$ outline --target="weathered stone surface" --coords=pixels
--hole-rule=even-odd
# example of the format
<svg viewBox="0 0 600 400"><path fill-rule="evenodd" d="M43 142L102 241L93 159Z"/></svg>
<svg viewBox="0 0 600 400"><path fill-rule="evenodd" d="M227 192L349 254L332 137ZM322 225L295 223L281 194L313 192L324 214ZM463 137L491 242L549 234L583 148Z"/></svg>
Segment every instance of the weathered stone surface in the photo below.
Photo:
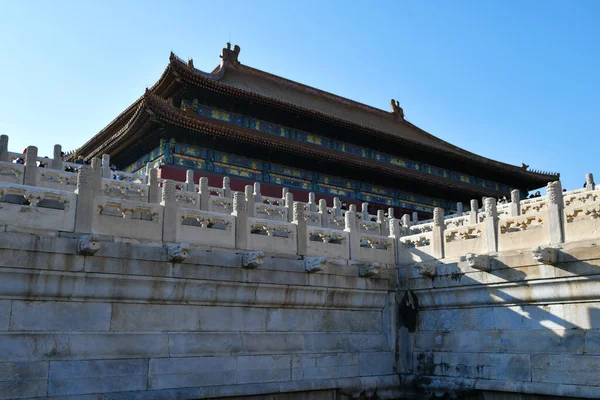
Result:
<svg viewBox="0 0 600 400"><path fill-rule="evenodd" d="M76 271L83 271L84 267L84 256L75 256L58 253L49 253L35 252L24 250L6 250L0 250L0 267L26 268L33 269L53 270Z"/></svg>
<svg viewBox="0 0 600 400"><path fill-rule="evenodd" d="M363 353L359 354L359 368L360 376L383 375L393 373L393 354L390 352L375 352L373 353Z"/></svg>
<svg viewBox="0 0 600 400"><path fill-rule="evenodd" d="M600 357L596 356L572 355L547 355L537 354L531 356L532 376L533 382L541 382L577 385L586 385L597 386L598 382L597 372L600 367Z"/></svg>
<svg viewBox="0 0 600 400"><path fill-rule="evenodd" d="M171 331L175 325L179 331L262 331L266 330L267 310L258 308L203 306L157 305L127 304L114 304L111 325L111 330L116 331Z"/></svg>
<svg viewBox="0 0 600 400"><path fill-rule="evenodd" d="M236 358L233 356L222 356L218 357L196 357L161 359L154 359L150 361L148 376L149 384L149 389L159 389L215 385L232 385L236 383Z"/></svg>
<svg viewBox="0 0 600 400"><path fill-rule="evenodd" d="M29 332L31 333L14 333L0 334L0 352L5 360L16 361L57 360L82 360L105 359L134 358L163 357L169 357L168 339L166 334L123 333L66 333L44 334Z"/></svg>
<svg viewBox="0 0 600 400"><path fill-rule="evenodd" d="M419 331L442 331L485 330L494 329L494 313L488 308L472 308L468 309L451 309L429 310L422 311L419 315Z"/></svg>
<svg viewBox="0 0 600 400"><path fill-rule="evenodd" d="M414 362L418 373L425 375L450 376L468 378L491 379L503 379L509 381L531 381L531 368L529 355L511 354L488 354L482 353L476 354L452 352L454 353L437 353L429 352L427 353L415 353L415 358Z"/></svg>
<svg viewBox="0 0 600 400"><path fill-rule="evenodd" d="M0 362L0 399L31 398L29 397L45 396L47 391L48 362Z"/></svg>
<svg viewBox="0 0 600 400"><path fill-rule="evenodd" d="M243 349L246 354L280 354L299 353L307 351L305 344L305 335L298 333L280 333L242 333Z"/></svg>
<svg viewBox="0 0 600 400"><path fill-rule="evenodd" d="M148 371L148 360L141 360L107 360L85 361L55 361L50 363L50 370L48 380L48 395L70 395L121 391L126 389L133 390L147 389Z"/></svg>
<svg viewBox="0 0 600 400"><path fill-rule="evenodd" d="M269 355L267 356L239 356L237 359L237 366L238 372L237 383L263 382L277 382L291 380L291 355Z"/></svg>
<svg viewBox="0 0 600 400"><path fill-rule="evenodd" d="M242 339L241 333L169 333L169 355L172 357L189 357L228 354L237 354L243 352Z"/></svg>
<svg viewBox="0 0 600 400"><path fill-rule="evenodd" d="M9 300L0 300L0 331L5 331L9 329L10 320L11 312L11 301Z"/></svg>
<svg viewBox="0 0 600 400"><path fill-rule="evenodd" d="M110 330L111 305L107 303L50 302L31 302L13 301L10 329L18 331L105 331Z"/></svg>

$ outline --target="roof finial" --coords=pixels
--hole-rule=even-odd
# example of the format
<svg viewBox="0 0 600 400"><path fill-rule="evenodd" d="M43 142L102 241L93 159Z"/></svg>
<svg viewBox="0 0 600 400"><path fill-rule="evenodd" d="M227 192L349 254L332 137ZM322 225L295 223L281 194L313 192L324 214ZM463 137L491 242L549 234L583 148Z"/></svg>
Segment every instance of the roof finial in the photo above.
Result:
<svg viewBox="0 0 600 400"><path fill-rule="evenodd" d="M188 67L193 68L194 68L194 63L192 58L191 57L188 61Z"/></svg>
<svg viewBox="0 0 600 400"><path fill-rule="evenodd" d="M238 57L239 54L241 49L238 45L235 45L231 51L231 44L232 43L228 42L227 47L223 49L221 57L222 58L224 62L229 62L235 65L239 64Z"/></svg>
<svg viewBox="0 0 600 400"><path fill-rule="evenodd" d="M398 119L404 120L404 112L398 101L391 99L392 112L391 110L391 112L395 118L400 118Z"/></svg>

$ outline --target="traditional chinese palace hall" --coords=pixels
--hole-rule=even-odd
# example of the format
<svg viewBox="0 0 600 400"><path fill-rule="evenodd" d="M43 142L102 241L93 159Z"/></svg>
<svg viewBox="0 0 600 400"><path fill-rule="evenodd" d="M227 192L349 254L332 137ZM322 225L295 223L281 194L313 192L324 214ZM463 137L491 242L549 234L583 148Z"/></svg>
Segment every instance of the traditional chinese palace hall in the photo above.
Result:
<svg viewBox="0 0 600 400"><path fill-rule="evenodd" d="M131 172L143 170L148 161L160 166L159 177L184 181L187 169L195 169L195 181L206 175L211 186L220 186L223 175L231 177L231 189L242 191L245 185L260 181L262 195L279 197L283 186L290 188L295 200L307 201L309 192L314 192L331 206L333 197L339 197L348 204L370 203L370 211L393 206L397 215L418 211L420 218L428 218L436 206L443 207L448 214L455 211L457 202L468 204L470 199L508 195L512 189L519 189L524 194L559 178L557 174L541 173L482 157L452 145L424 131L405 119L403 109L392 99L390 112L375 108L244 65L239 61L240 47L227 45L222 52L220 65L213 72L204 72L195 68L192 60L185 62L172 53L164 73L150 89L80 148L77 154L87 160L110 153L112 163L119 169Z"/></svg>

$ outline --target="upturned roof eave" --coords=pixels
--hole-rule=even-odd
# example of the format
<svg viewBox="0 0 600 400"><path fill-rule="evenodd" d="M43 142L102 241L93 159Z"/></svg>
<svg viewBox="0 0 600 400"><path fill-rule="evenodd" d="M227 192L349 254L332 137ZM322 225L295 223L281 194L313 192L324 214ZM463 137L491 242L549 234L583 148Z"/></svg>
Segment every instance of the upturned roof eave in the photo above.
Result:
<svg viewBox="0 0 600 400"><path fill-rule="evenodd" d="M445 179L416 171L404 170L397 167L376 164L353 155L339 154L327 149L322 149L315 145L298 142L283 138L274 137L262 132L258 132L242 127L232 127L223 122L215 121L196 114L191 114L173 107L164 100L147 92L132 120L127 124L127 128L112 136L103 148L109 154L117 148L125 141L131 138L139 128L149 120L148 116L153 115L154 122L159 120L175 126L201 133L223 137L274 149L302 155L306 157L320 159L326 158L359 168L385 174L393 177L414 180L452 190L467 191L474 196L500 196L505 193L491 189L478 187L459 182L449 181Z"/></svg>

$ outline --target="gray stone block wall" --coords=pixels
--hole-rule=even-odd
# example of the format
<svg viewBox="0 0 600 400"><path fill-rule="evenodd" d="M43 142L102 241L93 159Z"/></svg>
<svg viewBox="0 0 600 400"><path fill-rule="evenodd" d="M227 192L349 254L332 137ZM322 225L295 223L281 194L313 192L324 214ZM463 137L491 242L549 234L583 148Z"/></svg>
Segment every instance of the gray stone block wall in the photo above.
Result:
<svg viewBox="0 0 600 400"><path fill-rule="evenodd" d="M504 252L493 258L491 272L483 272L471 268L462 260L448 260L437 268L437 274L433 279L420 276L413 267L399 268L400 296L409 291L418 305L414 330L403 322L398 332L408 346L399 345L398 367L405 386L412 382L426 393L447 393L453 395L465 395L474 391L487 393L484 398L537 398L536 396L557 396L561 398L600 398L600 387L597 373L600 369L600 293L598 283L600 276L600 248L591 243L565 244L559 255L559 262L554 265L537 264L529 251ZM411 312L400 308L400 321Z"/></svg>
<svg viewBox="0 0 600 400"><path fill-rule="evenodd" d="M166 249L155 245L117 243L106 237L101 249L91 257L77 254L76 238L39 236L13 233L0 233L0 399L67 399L76 400L214 398L281 393L277 399L286 399L283 393L303 393L306 398L338 400L342 389L353 395L369 392L393 393L399 386L394 357L395 308L388 305L395 295L397 281L395 269L385 269L375 278L360 278L357 265L326 265L322 272L307 274L302 260L267 257L263 265L255 270L242 269L240 255L230 252L192 250L189 258L182 264L168 262Z"/></svg>

